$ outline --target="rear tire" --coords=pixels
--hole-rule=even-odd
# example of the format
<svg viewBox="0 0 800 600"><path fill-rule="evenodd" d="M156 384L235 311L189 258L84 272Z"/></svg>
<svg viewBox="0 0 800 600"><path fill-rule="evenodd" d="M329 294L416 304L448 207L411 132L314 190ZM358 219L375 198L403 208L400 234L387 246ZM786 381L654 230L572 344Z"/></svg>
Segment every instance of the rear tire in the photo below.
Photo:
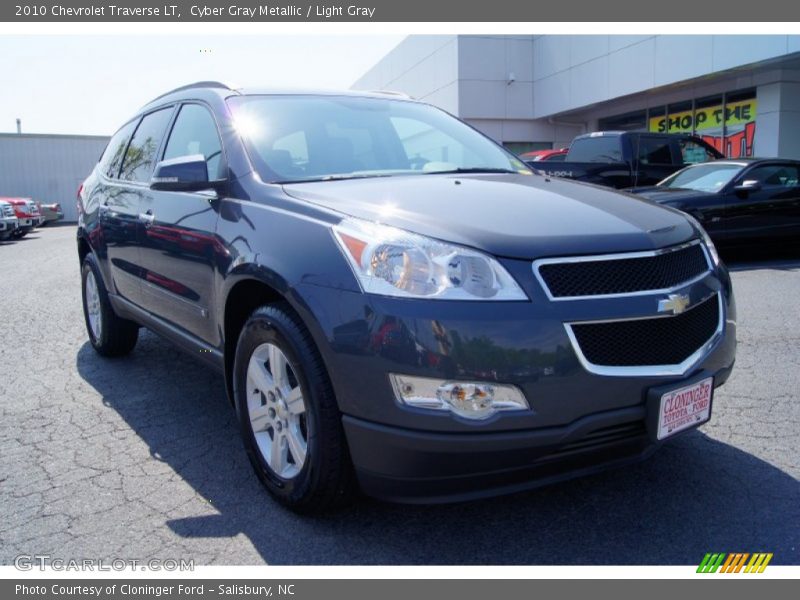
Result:
<svg viewBox="0 0 800 600"><path fill-rule="evenodd" d="M134 322L118 317L111 306L105 286L94 256L90 252L84 260L82 268L82 290L83 308L87 332L92 346L100 355L108 357L117 357L129 354L137 343L139 326Z"/></svg>
<svg viewBox="0 0 800 600"><path fill-rule="evenodd" d="M348 503L352 498L356 488L355 479L337 404L327 372L311 336L300 320L286 303L277 303L256 309L244 325L238 341L234 363L234 397L242 435L249 459L260 480L274 498L286 507L301 513L317 513Z"/></svg>

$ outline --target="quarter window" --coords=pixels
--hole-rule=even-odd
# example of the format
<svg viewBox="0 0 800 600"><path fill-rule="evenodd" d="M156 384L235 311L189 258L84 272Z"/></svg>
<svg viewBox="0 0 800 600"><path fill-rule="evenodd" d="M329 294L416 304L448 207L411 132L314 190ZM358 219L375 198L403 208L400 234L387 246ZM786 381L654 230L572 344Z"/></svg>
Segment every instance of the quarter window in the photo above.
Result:
<svg viewBox="0 0 800 600"><path fill-rule="evenodd" d="M572 142L568 152L567 161L576 162L622 162L623 158L622 155L620 138L615 136L597 136L591 137L580 138Z"/></svg>
<svg viewBox="0 0 800 600"><path fill-rule="evenodd" d="M202 154L207 164L208 174L209 179L219 179L224 177L222 155L222 147L214 119L208 110L199 104L187 104L182 106L172 129L164 154L164 159L170 159L182 156Z"/></svg>
<svg viewBox="0 0 800 600"><path fill-rule="evenodd" d="M150 113L143 117L127 149L120 174L121 179L131 181L148 182L152 174L156 159L158 148L167 126L172 111L171 107Z"/></svg>

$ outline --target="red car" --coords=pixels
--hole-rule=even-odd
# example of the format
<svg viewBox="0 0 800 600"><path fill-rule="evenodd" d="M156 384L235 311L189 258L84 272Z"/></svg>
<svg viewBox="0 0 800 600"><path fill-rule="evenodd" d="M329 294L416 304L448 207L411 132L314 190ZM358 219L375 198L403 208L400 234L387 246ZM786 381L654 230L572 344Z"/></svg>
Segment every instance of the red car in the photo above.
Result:
<svg viewBox="0 0 800 600"><path fill-rule="evenodd" d="M567 154L569 148L561 148L559 149L537 150L520 155L520 158L526 162L553 161L563 161Z"/></svg>
<svg viewBox="0 0 800 600"><path fill-rule="evenodd" d="M21 238L38 226L43 222L43 218L36 203L31 198L0 198L12 205L16 216L19 222L17 230L11 236L15 238Z"/></svg>

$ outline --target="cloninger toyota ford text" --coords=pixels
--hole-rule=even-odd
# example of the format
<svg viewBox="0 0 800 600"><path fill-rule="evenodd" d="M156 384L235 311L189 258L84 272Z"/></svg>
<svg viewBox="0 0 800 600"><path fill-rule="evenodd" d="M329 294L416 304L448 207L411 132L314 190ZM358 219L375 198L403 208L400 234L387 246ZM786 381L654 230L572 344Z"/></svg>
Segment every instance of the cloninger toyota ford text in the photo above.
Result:
<svg viewBox="0 0 800 600"><path fill-rule="evenodd" d="M233 89L207 81L179 88L152 101L120 128L80 190L78 240L85 319L91 344L103 357L121 356L133 351L140 326L153 330L223 373L250 460L263 484L277 500L298 511L322 510L347 500L355 490L397 502L444 502L510 492L640 460L666 440L710 419L713 391L729 377L735 358L735 305L729 276L708 236L692 217L644 199L603 188L534 174L514 156L463 122L432 106L390 93L319 93Z"/></svg>

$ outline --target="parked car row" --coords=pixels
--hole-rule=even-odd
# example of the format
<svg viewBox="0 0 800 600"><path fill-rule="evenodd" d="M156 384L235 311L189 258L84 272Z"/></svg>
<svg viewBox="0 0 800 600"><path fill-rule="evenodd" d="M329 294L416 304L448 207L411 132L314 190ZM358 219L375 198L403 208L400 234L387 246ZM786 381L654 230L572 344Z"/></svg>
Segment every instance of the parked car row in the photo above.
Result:
<svg viewBox="0 0 800 600"><path fill-rule="evenodd" d="M567 149L531 152L521 156L530 167L544 175L576 180L621 190L688 213L700 223L716 244L724 246L740 246L767 243L777 244L800 242L800 161L774 158L725 159L717 150L698 137L681 134L661 134L645 132L595 132L576 137ZM564 161L557 164L552 163L553 157Z"/></svg>
<svg viewBox="0 0 800 600"><path fill-rule="evenodd" d="M18 239L23 237L38 227L63 219L63 212L59 203L43 204L30 198L0 197L0 240Z"/></svg>

